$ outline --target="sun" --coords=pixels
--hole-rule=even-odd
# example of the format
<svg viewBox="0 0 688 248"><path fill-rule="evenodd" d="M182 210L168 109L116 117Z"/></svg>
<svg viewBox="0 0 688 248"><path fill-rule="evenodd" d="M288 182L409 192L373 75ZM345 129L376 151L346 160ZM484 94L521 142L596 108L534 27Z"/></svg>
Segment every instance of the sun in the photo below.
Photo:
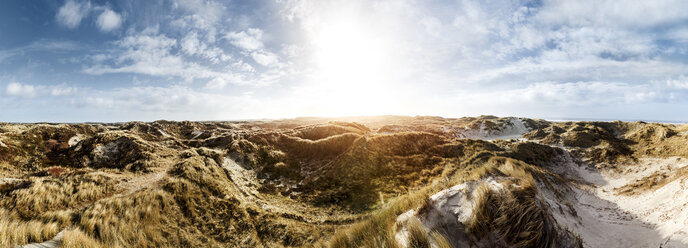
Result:
<svg viewBox="0 0 688 248"><path fill-rule="evenodd" d="M383 50L375 36L366 32L365 28L358 24L356 21L349 18L340 18L323 27L316 36L314 41L315 47L315 61L318 67L320 73L333 79L341 80L345 80L353 78L363 79L379 76L375 69L382 64L384 57Z"/></svg>
<svg viewBox="0 0 688 248"><path fill-rule="evenodd" d="M311 63L312 72L309 85L318 102L318 115L335 116L367 115L388 114L398 100L394 96L393 79L394 73L392 69L395 63L388 45L389 37L385 37L384 32L379 32L371 25L355 15L336 15L321 21L310 37L313 51Z"/></svg>

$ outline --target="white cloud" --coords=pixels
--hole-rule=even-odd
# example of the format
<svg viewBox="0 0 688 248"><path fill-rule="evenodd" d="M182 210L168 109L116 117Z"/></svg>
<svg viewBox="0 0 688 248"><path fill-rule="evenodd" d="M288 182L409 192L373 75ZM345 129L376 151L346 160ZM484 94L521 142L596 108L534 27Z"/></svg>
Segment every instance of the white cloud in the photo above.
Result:
<svg viewBox="0 0 688 248"><path fill-rule="evenodd" d="M64 26L71 29L78 27L82 20L87 15L90 10L91 6L90 2L78 2L74 0L67 0L64 5L60 7L57 13L56 18L59 23Z"/></svg>
<svg viewBox="0 0 688 248"><path fill-rule="evenodd" d="M682 10L688 9L688 2L677 0L649 1L634 1L621 3L613 0L594 0L572 1L560 1L550 0L544 2L542 8L538 14L537 18L543 23L554 26L564 25L577 27L586 26L604 26L622 28L644 28L667 24L688 18L688 13Z"/></svg>
<svg viewBox="0 0 688 248"><path fill-rule="evenodd" d="M441 35L442 28L442 24L440 20L434 17L427 17L422 19L421 18L420 24L424 26L427 33L431 35L431 36L438 37Z"/></svg>
<svg viewBox="0 0 688 248"><path fill-rule="evenodd" d="M485 36L489 35L494 27L494 19L487 15L487 12L483 10L479 4L471 1L463 1L461 11L453 18L452 25L460 31L467 38L477 41L481 41L486 38Z"/></svg>
<svg viewBox="0 0 688 248"><path fill-rule="evenodd" d="M456 101L460 101L469 107L488 109L497 107L504 108L520 108L536 106L552 108L574 108L578 107L589 108L619 104L640 104L669 102L681 100L680 98L688 96L688 90L674 90L668 89L662 85L650 83L640 84L634 84L615 82L587 81L583 82L545 82L535 83L522 87L510 89L500 89L493 91L484 91L480 92L470 91L461 92L456 96Z"/></svg>
<svg viewBox="0 0 688 248"><path fill-rule="evenodd" d="M183 51L187 54L192 55L196 54L205 49L205 44L200 43L197 36L198 36L197 33L193 32L184 37L181 42L181 46Z"/></svg>
<svg viewBox="0 0 688 248"><path fill-rule="evenodd" d="M649 81L659 78L670 77L682 74L688 71L688 65L671 61L653 60L640 60L618 61L611 59L605 59L592 56L570 59L570 55L565 52L548 52L539 57L523 59L479 72L475 72L465 76L462 81L473 86L483 86L487 85L496 86L522 85L532 82L544 81L563 82L569 81L573 78L585 78L589 80L621 81L628 83L640 83Z"/></svg>
<svg viewBox="0 0 688 248"><path fill-rule="evenodd" d="M41 40L38 40L28 45L5 50L0 50L0 63L6 59L16 56L21 56L31 52L60 52L77 50L80 48L79 45L73 42L67 41Z"/></svg>
<svg viewBox="0 0 688 248"><path fill-rule="evenodd" d="M213 25L220 21L226 9L226 7L218 2L213 1L197 0L174 0L174 6L184 10L191 14L190 16L196 20L196 24L201 24L202 27L208 27Z"/></svg>
<svg viewBox="0 0 688 248"><path fill-rule="evenodd" d="M234 70L245 72L256 72L256 69L250 64L240 60L233 63L232 63L230 67Z"/></svg>
<svg viewBox="0 0 688 248"><path fill-rule="evenodd" d="M96 54L94 55L87 56L88 58L89 59L93 61L93 62L100 63L112 57L108 54Z"/></svg>
<svg viewBox="0 0 688 248"><path fill-rule="evenodd" d="M257 98L266 99L265 95L278 96L271 107L253 107L257 116L264 117L274 114L310 114L333 113L331 105L319 104L324 101L346 101L348 96L364 94L369 101L344 109L354 114L377 104L390 106L379 110L407 114L407 107L417 109L416 114L427 114L447 106L467 105L485 112L496 109L522 110L548 107L552 109L587 108L625 104L686 103L688 63L685 58L688 33L683 25L688 19L686 2L668 0L623 2L602 0L524 2L507 0L488 1L462 0L441 3L422 1L277 1L277 7L256 5L261 11L245 13L243 8L233 8L233 3L207 0L172 0L172 11L140 22L141 13L134 9L118 12L84 1L68 0L58 13L62 25L75 28L92 13L95 26L103 31L126 30L119 41L108 43L105 49L98 47L78 62L87 63L83 71L93 75L116 73L148 75L137 86L163 82L185 86L120 88L114 90L92 91L88 102L94 106L136 108L129 103L150 104L152 110L175 111L163 105L206 107L201 101L204 97L219 99L222 94L205 94L235 92L259 85L280 83L267 93L251 88ZM62 96L73 95L82 90L18 84L4 91L5 95ZM28 49L0 51L0 60L24 54ZM424 99L421 103L405 105L393 102L400 99ZM320 97L306 98L297 91L306 91ZM132 26L124 28L123 15ZM272 16L264 13L281 13L285 16ZM146 31L136 32L142 27L152 27ZM81 13L80 18L65 13ZM283 107L284 102L295 102L299 102ZM149 97L145 96L146 91L155 92ZM179 112L193 113L189 108Z"/></svg>
<svg viewBox="0 0 688 248"><path fill-rule="evenodd" d="M304 48L294 44L290 44L286 45L283 45L282 48L282 54L286 55L288 57L294 57L298 56L302 51L303 53Z"/></svg>
<svg viewBox="0 0 688 248"><path fill-rule="evenodd" d="M666 38L680 42L688 42L688 28L677 28L679 29L671 30L666 36Z"/></svg>
<svg viewBox="0 0 688 248"><path fill-rule="evenodd" d="M263 44L261 40L262 39L263 31L259 29L251 28L247 30L239 32L231 32L227 33L225 37L229 40L231 44L235 46L243 49L248 51L252 51L257 50L263 48Z"/></svg>
<svg viewBox="0 0 688 248"><path fill-rule="evenodd" d="M150 35L140 34L138 35L128 36L114 43L125 50L115 60L118 64L127 63L130 65L113 67L98 65L85 69L86 73L97 75L108 73L136 73L160 76L168 76L172 75L185 76L185 71L189 69L180 57L170 54L170 50L177 45L176 40L167 37L163 35ZM192 77L197 75L187 75Z"/></svg>
<svg viewBox="0 0 688 248"><path fill-rule="evenodd" d="M29 98L35 97L36 95L36 90L34 86L30 85L24 85L16 82L12 82L7 85L5 93L6 95L11 96Z"/></svg>
<svg viewBox="0 0 688 248"><path fill-rule="evenodd" d="M90 57L91 65L82 70L86 74L97 75L120 73L125 74L141 74L158 77L180 77L188 84L195 84L205 81L205 89L223 89L229 84L240 85L266 85L281 81L279 75L285 75L284 71L273 69L282 66L278 55L266 49L263 43L263 30L255 28L244 29L239 27L240 32L229 32L223 31L221 37L237 48L228 53L220 47L225 44L216 43L217 31L223 21L225 6L213 1L173 1L173 8L181 11L182 16L171 16L171 25L161 29L159 25L150 26L142 31L128 30L125 37L111 43L115 46L105 54ZM107 7L99 7L95 10L105 9L101 15L105 18ZM268 68L254 68L257 64ZM132 23L136 17L132 12ZM175 31L169 32L168 27Z"/></svg>
<svg viewBox="0 0 688 248"><path fill-rule="evenodd" d="M120 27L122 23L122 19L121 15L107 8L98 16L96 24L101 31L106 32L112 31L119 28Z"/></svg>
<svg viewBox="0 0 688 248"><path fill-rule="evenodd" d="M183 37L180 43L181 48L184 53L188 55L198 55L204 58L208 59L213 63L217 63L221 61L227 61L231 59L230 55L225 54L223 50L217 47L211 47L205 42L199 39L197 32L192 32Z"/></svg>
<svg viewBox="0 0 688 248"><path fill-rule="evenodd" d="M86 73L97 75L108 73L136 73L160 76L169 76L173 75L182 76L188 76L192 77L198 75L186 75L185 71L190 70L185 65L181 57L170 54L171 49L177 46L176 40L167 37L163 35L151 35L139 34L126 37L114 43L125 50L114 59L119 64L130 64L117 67L113 67L98 65L85 69Z"/></svg>
<svg viewBox="0 0 688 248"><path fill-rule="evenodd" d="M187 120L218 120L235 119L239 116L244 117L251 114L254 106L261 104L249 95L239 95L235 96L213 93L200 92L193 88L182 86L175 85L167 87L137 87L117 88L104 91L91 91L82 97L75 98L73 102L85 111L92 109L97 111L90 118L101 118L106 120L139 119L150 121L158 119ZM107 115L103 115L103 109L107 110Z"/></svg>
<svg viewBox="0 0 688 248"><path fill-rule="evenodd" d="M38 85L24 84L16 82L12 82L7 85L5 91L5 95L14 97L23 98L34 98L40 96L66 96L74 94L77 92L77 88L63 84L46 86L42 85Z"/></svg>
<svg viewBox="0 0 688 248"><path fill-rule="evenodd" d="M676 79L672 79L666 80L666 86L672 89L688 90L688 77L682 75Z"/></svg>
<svg viewBox="0 0 688 248"><path fill-rule="evenodd" d="M114 55L112 61L116 66L111 66L100 63L84 69L85 73L96 75L115 73L132 73L166 77L175 76L183 78L189 82L197 78L213 78L222 77L230 83L237 84L249 84L243 75L228 71L215 70L198 63L190 62L181 54L175 53L181 45L181 53L192 54L198 54L212 60L225 61L231 59L220 50L215 48L209 49L192 36L185 38L179 45L176 39L146 31L128 36L116 42L115 45L122 49L119 53Z"/></svg>
<svg viewBox="0 0 688 248"><path fill-rule="evenodd" d="M275 66L279 64L279 60L277 56L274 54L268 52L260 51L256 51L251 53L251 56L257 63L261 65L270 67L271 66Z"/></svg>
<svg viewBox="0 0 688 248"><path fill-rule="evenodd" d="M268 67L277 67L282 66L278 55L266 49L262 41L264 31L260 29L252 28L247 29L247 30L239 32L229 32L224 36L233 45L243 50L244 54L251 57L257 64ZM293 46L291 50L287 50L285 51L294 55L297 51Z"/></svg>
<svg viewBox="0 0 688 248"><path fill-rule="evenodd" d="M227 84L226 80L220 77L218 77L209 81L205 86L206 89L220 89L224 88Z"/></svg>
<svg viewBox="0 0 688 248"><path fill-rule="evenodd" d="M68 86L64 84L48 87L51 96L65 96L72 95L77 93L78 89L77 87L69 86Z"/></svg>

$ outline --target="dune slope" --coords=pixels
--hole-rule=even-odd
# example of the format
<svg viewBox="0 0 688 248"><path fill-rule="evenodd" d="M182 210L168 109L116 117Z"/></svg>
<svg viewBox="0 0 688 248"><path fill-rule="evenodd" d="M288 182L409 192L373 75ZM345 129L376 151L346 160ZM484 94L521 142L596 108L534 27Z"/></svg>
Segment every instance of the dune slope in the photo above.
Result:
<svg viewBox="0 0 688 248"><path fill-rule="evenodd" d="M66 247L298 247L306 246L331 247L496 247L687 247L688 195L686 188L688 156L688 126L635 122L553 122L523 118L485 116L460 118L381 116L340 119L306 118L272 121L228 122L138 122L107 124L0 124L0 247L44 244Z"/></svg>

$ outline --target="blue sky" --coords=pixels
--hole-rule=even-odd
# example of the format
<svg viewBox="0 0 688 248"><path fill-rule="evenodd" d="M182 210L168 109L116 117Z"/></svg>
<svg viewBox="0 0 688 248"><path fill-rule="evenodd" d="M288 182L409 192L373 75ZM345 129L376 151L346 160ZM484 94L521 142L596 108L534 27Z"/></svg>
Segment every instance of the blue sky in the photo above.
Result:
<svg viewBox="0 0 688 248"><path fill-rule="evenodd" d="M291 0L263 1L158 0L144 1L30 1L10 0L0 2L0 121L19 122L53 121L58 122L153 120L224 120L310 116L342 116L392 114L456 117L486 114L551 118L631 119L688 121L688 5L686 1L428 1L403 0L365 1L313 1Z"/></svg>

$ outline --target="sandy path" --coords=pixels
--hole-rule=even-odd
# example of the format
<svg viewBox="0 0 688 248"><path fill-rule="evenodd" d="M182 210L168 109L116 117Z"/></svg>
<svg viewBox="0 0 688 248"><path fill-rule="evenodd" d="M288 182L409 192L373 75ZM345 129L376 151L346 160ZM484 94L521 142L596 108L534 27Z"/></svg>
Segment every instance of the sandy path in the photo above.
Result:
<svg viewBox="0 0 688 248"><path fill-rule="evenodd" d="M231 158L226 157L223 161L223 167L229 174L231 179L234 183L241 194L242 195L236 195L241 198L242 202L253 202L258 204L262 207L270 207L259 196L259 194L256 189L259 184L259 182L255 173L253 170L243 168L243 167Z"/></svg>
<svg viewBox="0 0 688 248"><path fill-rule="evenodd" d="M52 239L41 243L33 243L25 245L20 245L16 247L18 248L56 248L61 246L62 245L62 241L63 235L64 230L60 232Z"/></svg>
<svg viewBox="0 0 688 248"><path fill-rule="evenodd" d="M108 198L119 197L129 195L140 190L157 187L162 180L167 176L168 171L170 167L169 166L158 172L148 173L140 175L119 183L116 187L123 191Z"/></svg>

